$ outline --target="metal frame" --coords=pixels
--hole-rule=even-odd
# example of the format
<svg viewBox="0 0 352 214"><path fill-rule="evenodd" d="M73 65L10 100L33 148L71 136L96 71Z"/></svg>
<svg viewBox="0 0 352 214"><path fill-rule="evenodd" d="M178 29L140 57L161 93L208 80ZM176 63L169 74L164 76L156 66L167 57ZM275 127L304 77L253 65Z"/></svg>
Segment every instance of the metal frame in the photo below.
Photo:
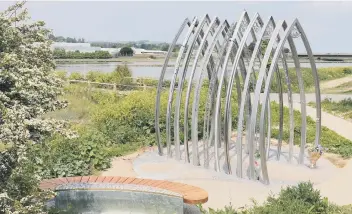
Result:
<svg viewBox="0 0 352 214"><path fill-rule="evenodd" d="M166 114L166 151L168 157L172 157L174 151L176 160L184 159L189 164L192 155L193 164L208 168L213 157L215 170L219 172L223 170L232 175L231 156L231 149L232 117L231 100L233 87L236 87L238 102L238 108L237 135L235 144L236 170L237 177L243 178L243 170L244 160L248 157L249 179L255 180L255 149L259 146L260 161L259 176L263 183L269 184L269 176L267 165L270 150L276 152L276 159L280 160L281 154L283 130L283 84L287 85L289 116L289 144L287 161L291 163L295 157L300 165L304 163L306 140L306 112L304 86L294 39L301 38L308 55L315 83L316 107L316 126L315 145L320 144L321 124L321 104L319 80L313 54L305 34L297 18L288 28L285 20L279 21L276 25L272 16L264 23L258 13L254 15L251 21L246 11L241 14L239 21L230 26L226 20L222 24L216 16L211 21L207 14L200 20L195 17L191 23L188 19L185 19L171 44L162 69L157 90L155 110L155 117L156 139L159 155L164 155L160 131L160 104L161 90L168 62L179 37L188 24L189 28L182 45L174 67L174 72L169 90ZM286 54L282 51L286 42L290 47L298 81L300 94L301 114L301 136L300 150L296 158L294 154L294 117L291 81L289 74ZM277 80L279 100L279 126L278 145L276 149L270 149L271 135L271 120L270 97L271 83L274 76ZM203 141L198 140L199 101L204 79L208 73L209 84L205 106L204 120ZM180 138L180 120L182 93L187 74L189 74L184 106L184 126L182 130L184 135L183 158ZM250 36L255 44L250 60L244 57L244 51L247 47L247 41ZM171 125L172 113L174 117L174 146L172 149L171 134ZM189 107L191 100L192 89L194 87L191 119L193 123L189 124ZM189 151L188 142L188 133L191 125L192 152ZM265 53L261 53L262 42L270 37ZM179 76L176 94L176 99L174 112L172 106L176 83ZM253 99L249 90L251 85L255 86ZM192 57L194 52L194 57L192 67L188 69ZM259 139L256 141L257 127L259 125ZM200 153L203 153L204 163L200 162ZM259 60L259 70L255 68L256 60ZM225 159L223 163L220 153L221 148ZM224 89L226 94L223 104L222 92ZM244 146L242 140L245 131L246 139ZM278 69L281 60L283 70ZM243 159L243 151L249 153ZM199 77L195 80L195 75L198 71ZM231 61L231 70L227 70ZM264 93L260 92L264 85ZM256 119L260 110L260 118ZM271 58L271 65L267 66Z"/></svg>

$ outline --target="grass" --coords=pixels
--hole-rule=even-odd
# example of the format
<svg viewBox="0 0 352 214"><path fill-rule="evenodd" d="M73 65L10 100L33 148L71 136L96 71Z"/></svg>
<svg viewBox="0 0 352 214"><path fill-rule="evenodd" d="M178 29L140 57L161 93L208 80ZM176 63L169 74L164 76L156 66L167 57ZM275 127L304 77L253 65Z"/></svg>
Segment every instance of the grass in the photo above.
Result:
<svg viewBox="0 0 352 214"><path fill-rule="evenodd" d="M352 81L348 81L350 82L347 82L337 86L337 87L327 89L323 90L325 92L323 93L338 94L351 94L352 92Z"/></svg>
<svg viewBox="0 0 352 214"><path fill-rule="evenodd" d="M324 111L332 114L345 119L348 120L352 120L352 99L350 98L337 102L335 102L330 99L326 99L321 102L321 106L323 110ZM315 103L310 101L309 106L315 107Z"/></svg>
<svg viewBox="0 0 352 214"><path fill-rule="evenodd" d="M318 68L317 70L320 82L327 81L342 78L347 76L352 75L352 67L329 67L325 68ZM301 68L301 70L303 81L304 87L306 92L314 92L314 79L310 68ZM298 93L299 93L298 80L295 69L293 68L289 68L289 74L291 81L292 88L293 92ZM278 92L277 91L277 82L276 78L274 78L272 84L272 91ZM282 73L283 91L287 91L287 87L285 82L285 78L283 74Z"/></svg>

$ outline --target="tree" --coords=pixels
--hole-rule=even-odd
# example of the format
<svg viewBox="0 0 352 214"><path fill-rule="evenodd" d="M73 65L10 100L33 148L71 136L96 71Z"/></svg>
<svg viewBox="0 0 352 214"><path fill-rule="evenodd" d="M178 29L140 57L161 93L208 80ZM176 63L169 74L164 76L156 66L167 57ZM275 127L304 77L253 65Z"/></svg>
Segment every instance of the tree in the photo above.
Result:
<svg viewBox="0 0 352 214"><path fill-rule="evenodd" d="M132 82L131 76L132 78L132 73L128 67L127 65L117 65L117 66L113 72L111 74L111 81L117 84L127 84Z"/></svg>
<svg viewBox="0 0 352 214"><path fill-rule="evenodd" d="M134 53L133 52L132 48L128 47L123 47L122 49L121 47L120 54L120 55L125 56L133 56Z"/></svg>
<svg viewBox="0 0 352 214"><path fill-rule="evenodd" d="M169 44L165 44L167 45L163 45L161 49L163 51L168 51L169 47Z"/></svg>
<svg viewBox="0 0 352 214"><path fill-rule="evenodd" d="M285 47L284 49L284 53L290 53L290 49Z"/></svg>
<svg viewBox="0 0 352 214"><path fill-rule="evenodd" d="M5 147L0 152L0 213L42 213L41 209L47 198L47 194L38 192L38 183L40 178L35 174L35 170L26 158L28 148L35 144L40 144L48 137L56 133L62 134L68 137L75 137L74 133L70 132L64 122L50 119L43 119L42 114L65 107L68 103L58 100L58 96L62 93L62 81L53 74L55 66L52 53L50 49L49 31L45 27L45 23L41 21L35 22L31 21L26 9L23 9L24 2L18 2L0 14L0 51L0 119L1 123L0 130L0 146ZM13 16L14 12L18 15Z"/></svg>

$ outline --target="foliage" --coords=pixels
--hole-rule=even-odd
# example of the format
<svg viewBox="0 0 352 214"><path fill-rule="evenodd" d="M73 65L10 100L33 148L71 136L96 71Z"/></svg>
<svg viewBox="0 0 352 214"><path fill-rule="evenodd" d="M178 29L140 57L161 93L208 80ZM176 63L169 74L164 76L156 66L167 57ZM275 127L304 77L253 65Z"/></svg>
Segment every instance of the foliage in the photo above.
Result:
<svg viewBox="0 0 352 214"><path fill-rule="evenodd" d="M114 71L110 74L111 76L111 81L112 83L121 84L127 84L132 82L131 76L132 78L132 73L128 67L127 65L117 65L117 66Z"/></svg>
<svg viewBox="0 0 352 214"><path fill-rule="evenodd" d="M83 80L84 78L84 76L79 72L73 72L69 75L68 79L71 80Z"/></svg>
<svg viewBox="0 0 352 214"><path fill-rule="evenodd" d="M77 50L75 51L66 51L63 49L59 48L55 48L53 52L53 55L55 59L107 59L112 58L112 56L108 51L104 51L86 52L81 52Z"/></svg>
<svg viewBox="0 0 352 214"><path fill-rule="evenodd" d="M347 207L340 207L329 202L327 198L323 198L320 194L319 190L314 189L312 182L303 182L295 186L290 186L281 189L280 193L276 196L272 195L268 196L264 204L260 205L255 202L252 206L244 210L236 210L230 206L225 208L221 210L215 210L210 208L208 212L205 209L201 208L201 212L205 214L284 214L282 213L293 214L300 213L319 214L324 213L329 214L344 213L346 214L351 210Z"/></svg>
<svg viewBox="0 0 352 214"><path fill-rule="evenodd" d="M132 48L128 47L123 47L122 49L121 47L119 54L122 56L133 56L134 52L133 52Z"/></svg>
<svg viewBox="0 0 352 214"><path fill-rule="evenodd" d="M49 34L49 39L55 42L59 42L74 43L85 43L85 39L84 38L80 38L76 39L77 38L66 37L66 38L62 36L54 36L53 34Z"/></svg>
<svg viewBox="0 0 352 214"><path fill-rule="evenodd" d="M67 79L67 71L55 71L54 74L55 76L64 81L68 80Z"/></svg>
<svg viewBox="0 0 352 214"><path fill-rule="evenodd" d="M110 167L111 156L107 155L109 154L107 145L109 145L109 140L98 131L91 128L87 128L79 131L80 136L78 138L70 139L66 139L61 136L56 135L46 141L45 143L36 145L31 148L30 154L36 154L29 157L36 168L36 173L40 175L43 178L50 178L63 177L76 176L89 175L93 174L96 169L100 171Z"/></svg>
<svg viewBox="0 0 352 214"><path fill-rule="evenodd" d="M66 122L41 118L44 113L65 107L67 102L60 102L57 98L62 92L62 81L53 74L53 71L55 66L48 38L49 31L44 26L44 22L40 21L36 22L32 22L28 15L27 10L23 9L24 2L18 2L0 14L0 27L1 31L0 38L0 107L1 111L0 142L5 145L11 145L1 153L0 160L0 168L1 182L2 186L0 190L0 195L8 195L5 197L0 197L0 212L5 213L37 213L33 209L40 209L43 201L42 195L37 192L37 182L41 178L34 174L30 163L27 162L28 151L32 145L41 143L49 136L56 133L65 135L67 138L75 137L74 133L69 131ZM38 202L33 206L33 200ZM17 16L13 16L14 12Z"/></svg>
<svg viewBox="0 0 352 214"><path fill-rule="evenodd" d="M349 75L349 71L350 73L352 71L352 67L329 67L325 68L318 68L317 70L320 82L321 81L326 81L341 78ZM300 70L302 75L303 81L304 89L310 91L314 90L314 79L312 73L311 68L301 68ZM299 93L299 87L298 80L295 68L290 68L289 67L288 72L291 82L291 84L293 92ZM272 80L271 88L272 92L278 92L278 82L276 78L277 77L273 77L273 82ZM287 91L287 86L285 80L285 76L284 71L280 69L281 77L282 81L283 91Z"/></svg>
<svg viewBox="0 0 352 214"><path fill-rule="evenodd" d="M341 117L345 119L352 119L352 100L351 98L347 98L338 102L333 101L330 99L324 99L321 103L321 108L325 111L336 115ZM308 105L315 107L315 103L312 102Z"/></svg>

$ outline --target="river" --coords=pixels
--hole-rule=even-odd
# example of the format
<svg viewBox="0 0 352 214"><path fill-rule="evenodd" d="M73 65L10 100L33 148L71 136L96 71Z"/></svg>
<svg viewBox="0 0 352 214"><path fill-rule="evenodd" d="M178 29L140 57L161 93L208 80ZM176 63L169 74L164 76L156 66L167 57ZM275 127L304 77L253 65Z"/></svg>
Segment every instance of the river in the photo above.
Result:
<svg viewBox="0 0 352 214"><path fill-rule="evenodd" d="M65 71L69 73L74 72L86 73L89 71L112 72L118 64L122 64L118 62L107 62L105 63L93 63L71 64L57 64L56 70ZM143 77L154 78L158 79L160 74L161 68L162 63L152 63L141 62L137 63L132 63L128 65L132 72L132 77ZM315 64L318 67L344 67L351 66L352 68L352 63L319 63L319 62ZM166 71L165 78L171 80L173 73L173 67L168 67ZM310 63L302 62L300 67L310 67ZM288 63L288 67L294 67L293 63Z"/></svg>

